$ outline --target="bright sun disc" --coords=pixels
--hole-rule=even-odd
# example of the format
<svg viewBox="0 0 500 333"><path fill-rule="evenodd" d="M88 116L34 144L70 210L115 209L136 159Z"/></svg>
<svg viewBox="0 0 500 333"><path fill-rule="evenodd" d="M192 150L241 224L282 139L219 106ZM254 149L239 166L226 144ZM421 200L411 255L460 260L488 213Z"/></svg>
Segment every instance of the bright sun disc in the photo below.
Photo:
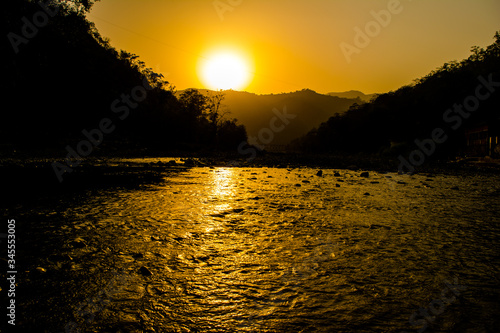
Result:
<svg viewBox="0 0 500 333"><path fill-rule="evenodd" d="M210 56L203 60L199 74L203 84L209 88L218 90L221 89L225 90L230 89L237 90L245 88L248 85L250 78L249 66L242 57L232 53L226 52L222 53L217 53Z"/></svg>

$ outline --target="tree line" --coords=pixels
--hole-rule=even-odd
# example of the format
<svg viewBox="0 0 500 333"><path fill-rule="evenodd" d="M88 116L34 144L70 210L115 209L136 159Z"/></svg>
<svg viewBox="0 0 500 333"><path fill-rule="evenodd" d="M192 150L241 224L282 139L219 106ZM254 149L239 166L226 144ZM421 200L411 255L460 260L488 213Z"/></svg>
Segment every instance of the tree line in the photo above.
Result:
<svg viewBox="0 0 500 333"><path fill-rule="evenodd" d="M126 121L121 122L103 147L109 147L118 152L132 147L165 150L236 149L247 137L245 128L234 119L228 118L223 101L225 96L220 91L207 96L193 89L187 90L178 95L172 85L160 74L156 73L134 54L113 48L108 39L101 36L93 23L85 18L95 1L85 0L62 1L58 0L33 1L25 0L7 0L2 3L1 30L3 36L1 52L3 56L2 67L4 75L1 92L4 101L10 101L9 106L0 116L0 143L17 151L61 150L72 140L78 140L83 129L93 127L104 117L112 117L111 103L147 81L151 88L145 100L140 102L132 111ZM50 13L56 13L41 24L43 8L41 2Z"/></svg>
<svg viewBox="0 0 500 333"><path fill-rule="evenodd" d="M335 115L292 144L303 151L313 151L323 153L341 153L345 154L364 153L372 153L390 156L408 152L415 148L414 140L428 137L435 127L443 127L450 137L436 152L432 158L451 158L461 153L465 143L465 130L479 124L498 124L500 116L499 108L500 96L498 87L486 100L481 102L477 111L467 117L459 128L452 123L443 122L443 117L448 109L452 108L455 104L463 102L466 97L475 93L479 77L489 78L498 84L500 80L500 32L496 32L493 43L485 48L474 46L469 57L461 61L451 61L410 84L388 93L378 95L368 103L352 105L346 113Z"/></svg>

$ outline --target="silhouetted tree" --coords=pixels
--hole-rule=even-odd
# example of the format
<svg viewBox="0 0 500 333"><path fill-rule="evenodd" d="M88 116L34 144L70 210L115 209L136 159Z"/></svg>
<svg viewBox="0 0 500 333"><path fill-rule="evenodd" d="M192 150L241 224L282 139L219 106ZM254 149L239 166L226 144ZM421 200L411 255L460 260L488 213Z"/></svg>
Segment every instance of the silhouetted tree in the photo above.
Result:
<svg viewBox="0 0 500 333"><path fill-rule="evenodd" d="M207 107L205 115L210 124L211 130L212 141L216 142L217 140L218 132L224 120L224 117L230 112L223 110L222 103L225 97L221 89L220 91L213 92L209 92L207 99Z"/></svg>

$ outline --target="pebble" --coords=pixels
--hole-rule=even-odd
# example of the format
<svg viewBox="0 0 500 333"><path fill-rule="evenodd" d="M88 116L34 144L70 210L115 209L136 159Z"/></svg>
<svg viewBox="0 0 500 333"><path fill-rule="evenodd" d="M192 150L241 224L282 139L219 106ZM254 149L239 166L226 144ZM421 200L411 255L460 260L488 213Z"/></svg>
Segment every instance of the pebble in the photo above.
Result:
<svg viewBox="0 0 500 333"><path fill-rule="evenodd" d="M139 270L142 275L145 276L150 276L154 274L147 268L148 267L143 266L139 268Z"/></svg>
<svg viewBox="0 0 500 333"><path fill-rule="evenodd" d="M360 175L360 177L363 177L368 178L369 176L369 172L362 172Z"/></svg>
<svg viewBox="0 0 500 333"><path fill-rule="evenodd" d="M47 272L48 271L44 268L40 267L36 267L36 272L42 274Z"/></svg>
<svg viewBox="0 0 500 333"><path fill-rule="evenodd" d="M75 248L82 248L87 246L87 244L85 242L82 238L75 238L74 240L70 242L70 245Z"/></svg>

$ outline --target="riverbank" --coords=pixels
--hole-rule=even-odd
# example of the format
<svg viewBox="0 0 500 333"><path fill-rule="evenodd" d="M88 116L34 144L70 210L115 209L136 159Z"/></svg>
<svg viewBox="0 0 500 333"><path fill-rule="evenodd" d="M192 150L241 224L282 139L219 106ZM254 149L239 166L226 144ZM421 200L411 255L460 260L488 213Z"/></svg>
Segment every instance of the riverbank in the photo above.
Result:
<svg viewBox="0 0 500 333"><path fill-rule="evenodd" d="M154 154L147 157L139 157L135 154L123 157L91 157L83 160L76 166L71 167L71 172L59 173L54 163L65 166L64 162L55 158L8 158L0 159L0 180L4 189L1 195L3 204L9 204L33 199L45 195L58 194L92 189L118 186L129 187L136 187L142 184L159 182L164 178L165 173L182 171L194 167L266 167L294 169L299 168L331 169L359 171L398 172L398 160L364 155L332 155L261 153L252 160L248 160L234 154L224 153L206 153L199 157L190 156L186 154L175 157L161 157ZM465 159L456 161L430 162L416 169L416 173L450 175L465 177L477 174L500 174L500 164L498 160L484 159Z"/></svg>
<svg viewBox="0 0 500 333"><path fill-rule="evenodd" d="M65 173L61 182L54 167L54 163L58 163L59 168L68 166L64 159L52 156L33 156L23 155L0 158L0 167L4 174L8 172L40 174L62 183L67 179L75 179L87 174L92 178L99 177L103 174L113 174L123 176L129 174L136 174L141 172L150 173L193 167L265 167L288 168L307 168L346 169L357 171L362 170L384 172L398 172L399 159L392 157L382 157L378 155L359 154L355 155L317 154L293 153L270 153L262 152L252 159L244 158L240 155L232 153L207 151L195 154L191 153L174 151L166 155L158 152L129 152L125 154L112 154L108 156L91 157L80 160L77 165L69 167L71 172ZM468 172L495 173L500 172L500 160L488 158L466 158L466 159L431 161L416 168L416 173L439 173L443 174Z"/></svg>

